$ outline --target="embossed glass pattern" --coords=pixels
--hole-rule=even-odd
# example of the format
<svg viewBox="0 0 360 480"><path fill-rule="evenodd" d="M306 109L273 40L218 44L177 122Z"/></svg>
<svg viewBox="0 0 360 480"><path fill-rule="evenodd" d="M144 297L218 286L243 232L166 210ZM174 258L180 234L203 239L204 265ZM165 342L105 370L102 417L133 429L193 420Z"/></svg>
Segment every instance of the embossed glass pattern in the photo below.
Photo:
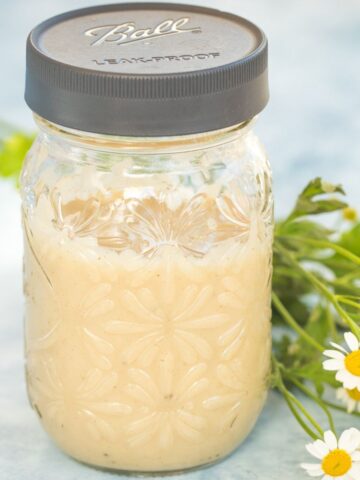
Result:
<svg viewBox="0 0 360 480"><path fill-rule="evenodd" d="M270 359L270 294L272 227L272 202L270 170L262 147L251 129L251 122L220 131L189 136L144 139L92 135L60 128L37 117L40 133L26 160L21 183L25 245L24 286L26 297L26 366L28 390L31 403L48 433L64 451L83 462L111 469L134 471L157 471L180 470L213 462L230 453L248 434L261 411L266 395Z"/></svg>

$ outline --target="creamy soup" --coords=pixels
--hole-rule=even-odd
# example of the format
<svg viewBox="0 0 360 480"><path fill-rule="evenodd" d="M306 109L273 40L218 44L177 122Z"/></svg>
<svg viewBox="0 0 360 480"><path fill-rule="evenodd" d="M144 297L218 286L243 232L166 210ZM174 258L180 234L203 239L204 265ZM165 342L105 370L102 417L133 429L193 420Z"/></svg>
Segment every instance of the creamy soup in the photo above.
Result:
<svg viewBox="0 0 360 480"><path fill-rule="evenodd" d="M56 196L51 199L42 195L31 218L25 218L25 289L27 301L26 342L28 388L32 404L49 434L65 452L81 461L109 468L134 471L157 471L182 469L213 462L231 452L247 435L255 423L265 399L270 360L270 314L271 236L263 236L261 222L253 217L248 226L246 241L230 237L224 226L221 240L210 248L195 249L202 232L188 225L181 206L162 207L162 225L157 225L147 217L155 201L122 205L123 198L76 200L63 204ZM166 241L153 243L155 228L162 229ZM171 210L179 222L166 232ZM214 209L213 200L201 198L203 208ZM113 226L127 224L124 234ZM123 208L129 208L133 216L126 215Z"/></svg>

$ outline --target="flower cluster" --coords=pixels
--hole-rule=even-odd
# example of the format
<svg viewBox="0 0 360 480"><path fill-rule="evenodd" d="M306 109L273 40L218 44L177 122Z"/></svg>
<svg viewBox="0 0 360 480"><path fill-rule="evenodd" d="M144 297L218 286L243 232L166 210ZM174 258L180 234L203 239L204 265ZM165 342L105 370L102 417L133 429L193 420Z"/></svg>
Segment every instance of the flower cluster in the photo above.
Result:
<svg viewBox="0 0 360 480"><path fill-rule="evenodd" d="M350 428L342 433L338 441L333 431L325 431L323 440L319 439L312 443L306 445L306 448L311 455L318 459L321 463L302 464L302 466L311 477L322 477L323 480L337 479L346 480L360 480L360 431L354 428Z"/></svg>
<svg viewBox="0 0 360 480"><path fill-rule="evenodd" d="M360 412L360 343L356 336L350 332L348 332L343 335L348 348L345 348L335 343L331 343L334 349L325 350L324 355L329 358L322 363L325 370L336 371L336 380L342 383L343 388L338 389L337 396L347 404L347 408L350 413L358 409Z"/></svg>
<svg viewBox="0 0 360 480"><path fill-rule="evenodd" d="M311 477L320 477L324 480L338 479L345 480L360 480L360 431L354 427L344 431L339 438L330 430L324 433L323 440L319 439L305 446L308 452L321 462L301 465ZM344 337L347 347L331 342L332 349L328 349L323 352L327 358L323 363L323 369L336 372L335 378L343 385L337 391L337 397L346 404L348 412L360 411L360 343L357 337L351 332L345 332Z"/></svg>

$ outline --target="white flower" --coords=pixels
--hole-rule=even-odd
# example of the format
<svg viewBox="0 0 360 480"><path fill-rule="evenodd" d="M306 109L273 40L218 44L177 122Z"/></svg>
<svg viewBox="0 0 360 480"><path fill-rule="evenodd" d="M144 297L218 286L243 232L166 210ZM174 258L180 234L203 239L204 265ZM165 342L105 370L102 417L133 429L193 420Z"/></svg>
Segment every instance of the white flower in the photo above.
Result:
<svg viewBox="0 0 360 480"><path fill-rule="evenodd" d="M343 402L347 407L347 409L348 413L352 413L357 410L359 413L360 411L360 392L357 388L353 389L338 388L336 394L337 394L337 398Z"/></svg>
<svg viewBox="0 0 360 480"><path fill-rule="evenodd" d="M342 432L339 441L331 430L324 433L324 440L318 440L305 446L308 452L322 462L320 463L306 464L301 464L301 467L304 468L311 477L322 477L322 480L329 480L333 479L340 480L360 480L360 451L356 450L360 447L360 431L355 428L351 428Z"/></svg>
<svg viewBox="0 0 360 480"><path fill-rule="evenodd" d="M343 384L344 388L352 390L356 388L360 391L360 343L356 336L350 332L343 334L349 350L349 351L337 344L331 342L331 345L336 349L332 350L325 350L324 355L330 358L323 362L323 366L325 370L333 371L337 371L336 375L336 379Z"/></svg>

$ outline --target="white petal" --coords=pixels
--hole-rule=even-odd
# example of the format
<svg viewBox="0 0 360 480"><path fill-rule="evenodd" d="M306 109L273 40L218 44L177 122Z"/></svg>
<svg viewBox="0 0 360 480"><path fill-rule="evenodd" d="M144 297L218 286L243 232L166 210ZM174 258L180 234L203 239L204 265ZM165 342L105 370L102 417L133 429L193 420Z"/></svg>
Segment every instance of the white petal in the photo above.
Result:
<svg viewBox="0 0 360 480"><path fill-rule="evenodd" d="M342 383L345 388L350 390L355 388L359 388L360 390L360 377L356 376L355 376L349 372L345 369L342 369L338 371L336 375L336 379Z"/></svg>
<svg viewBox="0 0 360 480"><path fill-rule="evenodd" d="M341 435L339 441L339 449L342 449L346 451L350 454L356 450L359 444L359 439L357 433L356 434L357 431L353 429L346 429Z"/></svg>
<svg viewBox="0 0 360 480"><path fill-rule="evenodd" d="M356 462L360 462L360 450L356 450L358 451L353 452L351 456L353 461Z"/></svg>
<svg viewBox="0 0 360 480"><path fill-rule="evenodd" d="M354 399L350 398L349 398L347 402L347 412L349 413L353 413L355 411L357 402Z"/></svg>
<svg viewBox="0 0 360 480"><path fill-rule="evenodd" d="M317 477L323 475L323 471L321 467L321 464L310 464L302 463L300 466L307 471L308 475L312 477Z"/></svg>
<svg viewBox="0 0 360 480"><path fill-rule="evenodd" d="M345 374L346 376L347 371L344 366L344 368L340 369L339 370L336 374L336 379L339 379L344 377Z"/></svg>
<svg viewBox="0 0 360 480"><path fill-rule="evenodd" d="M320 467L319 470L315 470L309 471L309 469L306 473L310 476L308 477L322 477L320 476L325 474L324 473L322 469Z"/></svg>
<svg viewBox="0 0 360 480"><path fill-rule="evenodd" d="M320 440L317 440L313 443L307 444L305 447L310 454L319 459L322 460L324 456L325 456L329 453L329 449L327 446L324 442Z"/></svg>
<svg viewBox="0 0 360 480"><path fill-rule="evenodd" d="M302 463L301 466L303 469L310 470L316 470L320 468L321 470L321 464L319 463Z"/></svg>
<svg viewBox="0 0 360 480"><path fill-rule="evenodd" d="M325 350L323 353L323 355L333 359L339 360L343 360L345 357L343 353L336 350Z"/></svg>
<svg viewBox="0 0 360 480"><path fill-rule="evenodd" d="M347 401L349 397L347 392L347 390L341 387L336 390L336 398L340 400Z"/></svg>
<svg viewBox="0 0 360 480"><path fill-rule="evenodd" d="M358 449L360 452L360 430L354 427L353 426L350 430L352 431L352 435L356 438L358 443L357 447L357 451Z"/></svg>
<svg viewBox="0 0 360 480"><path fill-rule="evenodd" d="M323 458L323 456L314 445L312 442L311 444L309 444L305 445L306 450L313 456L318 459L322 460Z"/></svg>
<svg viewBox="0 0 360 480"><path fill-rule="evenodd" d="M348 353L345 348L344 348L340 345L336 343L332 342L330 342L330 345L337 349L346 354Z"/></svg>
<svg viewBox="0 0 360 480"><path fill-rule="evenodd" d="M342 369L344 366L344 362L339 360L331 359L329 360L325 360L323 363L323 367L325 370L332 371L336 371Z"/></svg>
<svg viewBox="0 0 360 480"><path fill-rule="evenodd" d="M324 473L321 467L320 466L318 470L315 470L307 471L307 474L311 477L319 477L323 475Z"/></svg>
<svg viewBox="0 0 360 480"><path fill-rule="evenodd" d="M359 350L360 344L359 346L359 342L356 336L351 332L346 332L344 335L345 340L351 351L354 351Z"/></svg>
<svg viewBox="0 0 360 480"><path fill-rule="evenodd" d="M349 472L349 476L351 479L352 480L359 480L360 478L360 464L358 463L354 464L353 463L352 467Z"/></svg>
<svg viewBox="0 0 360 480"><path fill-rule="evenodd" d="M330 430L329 430L324 433L324 440L326 444L329 448L330 450L334 450L337 448L338 444L337 438L336 437L334 433Z"/></svg>

